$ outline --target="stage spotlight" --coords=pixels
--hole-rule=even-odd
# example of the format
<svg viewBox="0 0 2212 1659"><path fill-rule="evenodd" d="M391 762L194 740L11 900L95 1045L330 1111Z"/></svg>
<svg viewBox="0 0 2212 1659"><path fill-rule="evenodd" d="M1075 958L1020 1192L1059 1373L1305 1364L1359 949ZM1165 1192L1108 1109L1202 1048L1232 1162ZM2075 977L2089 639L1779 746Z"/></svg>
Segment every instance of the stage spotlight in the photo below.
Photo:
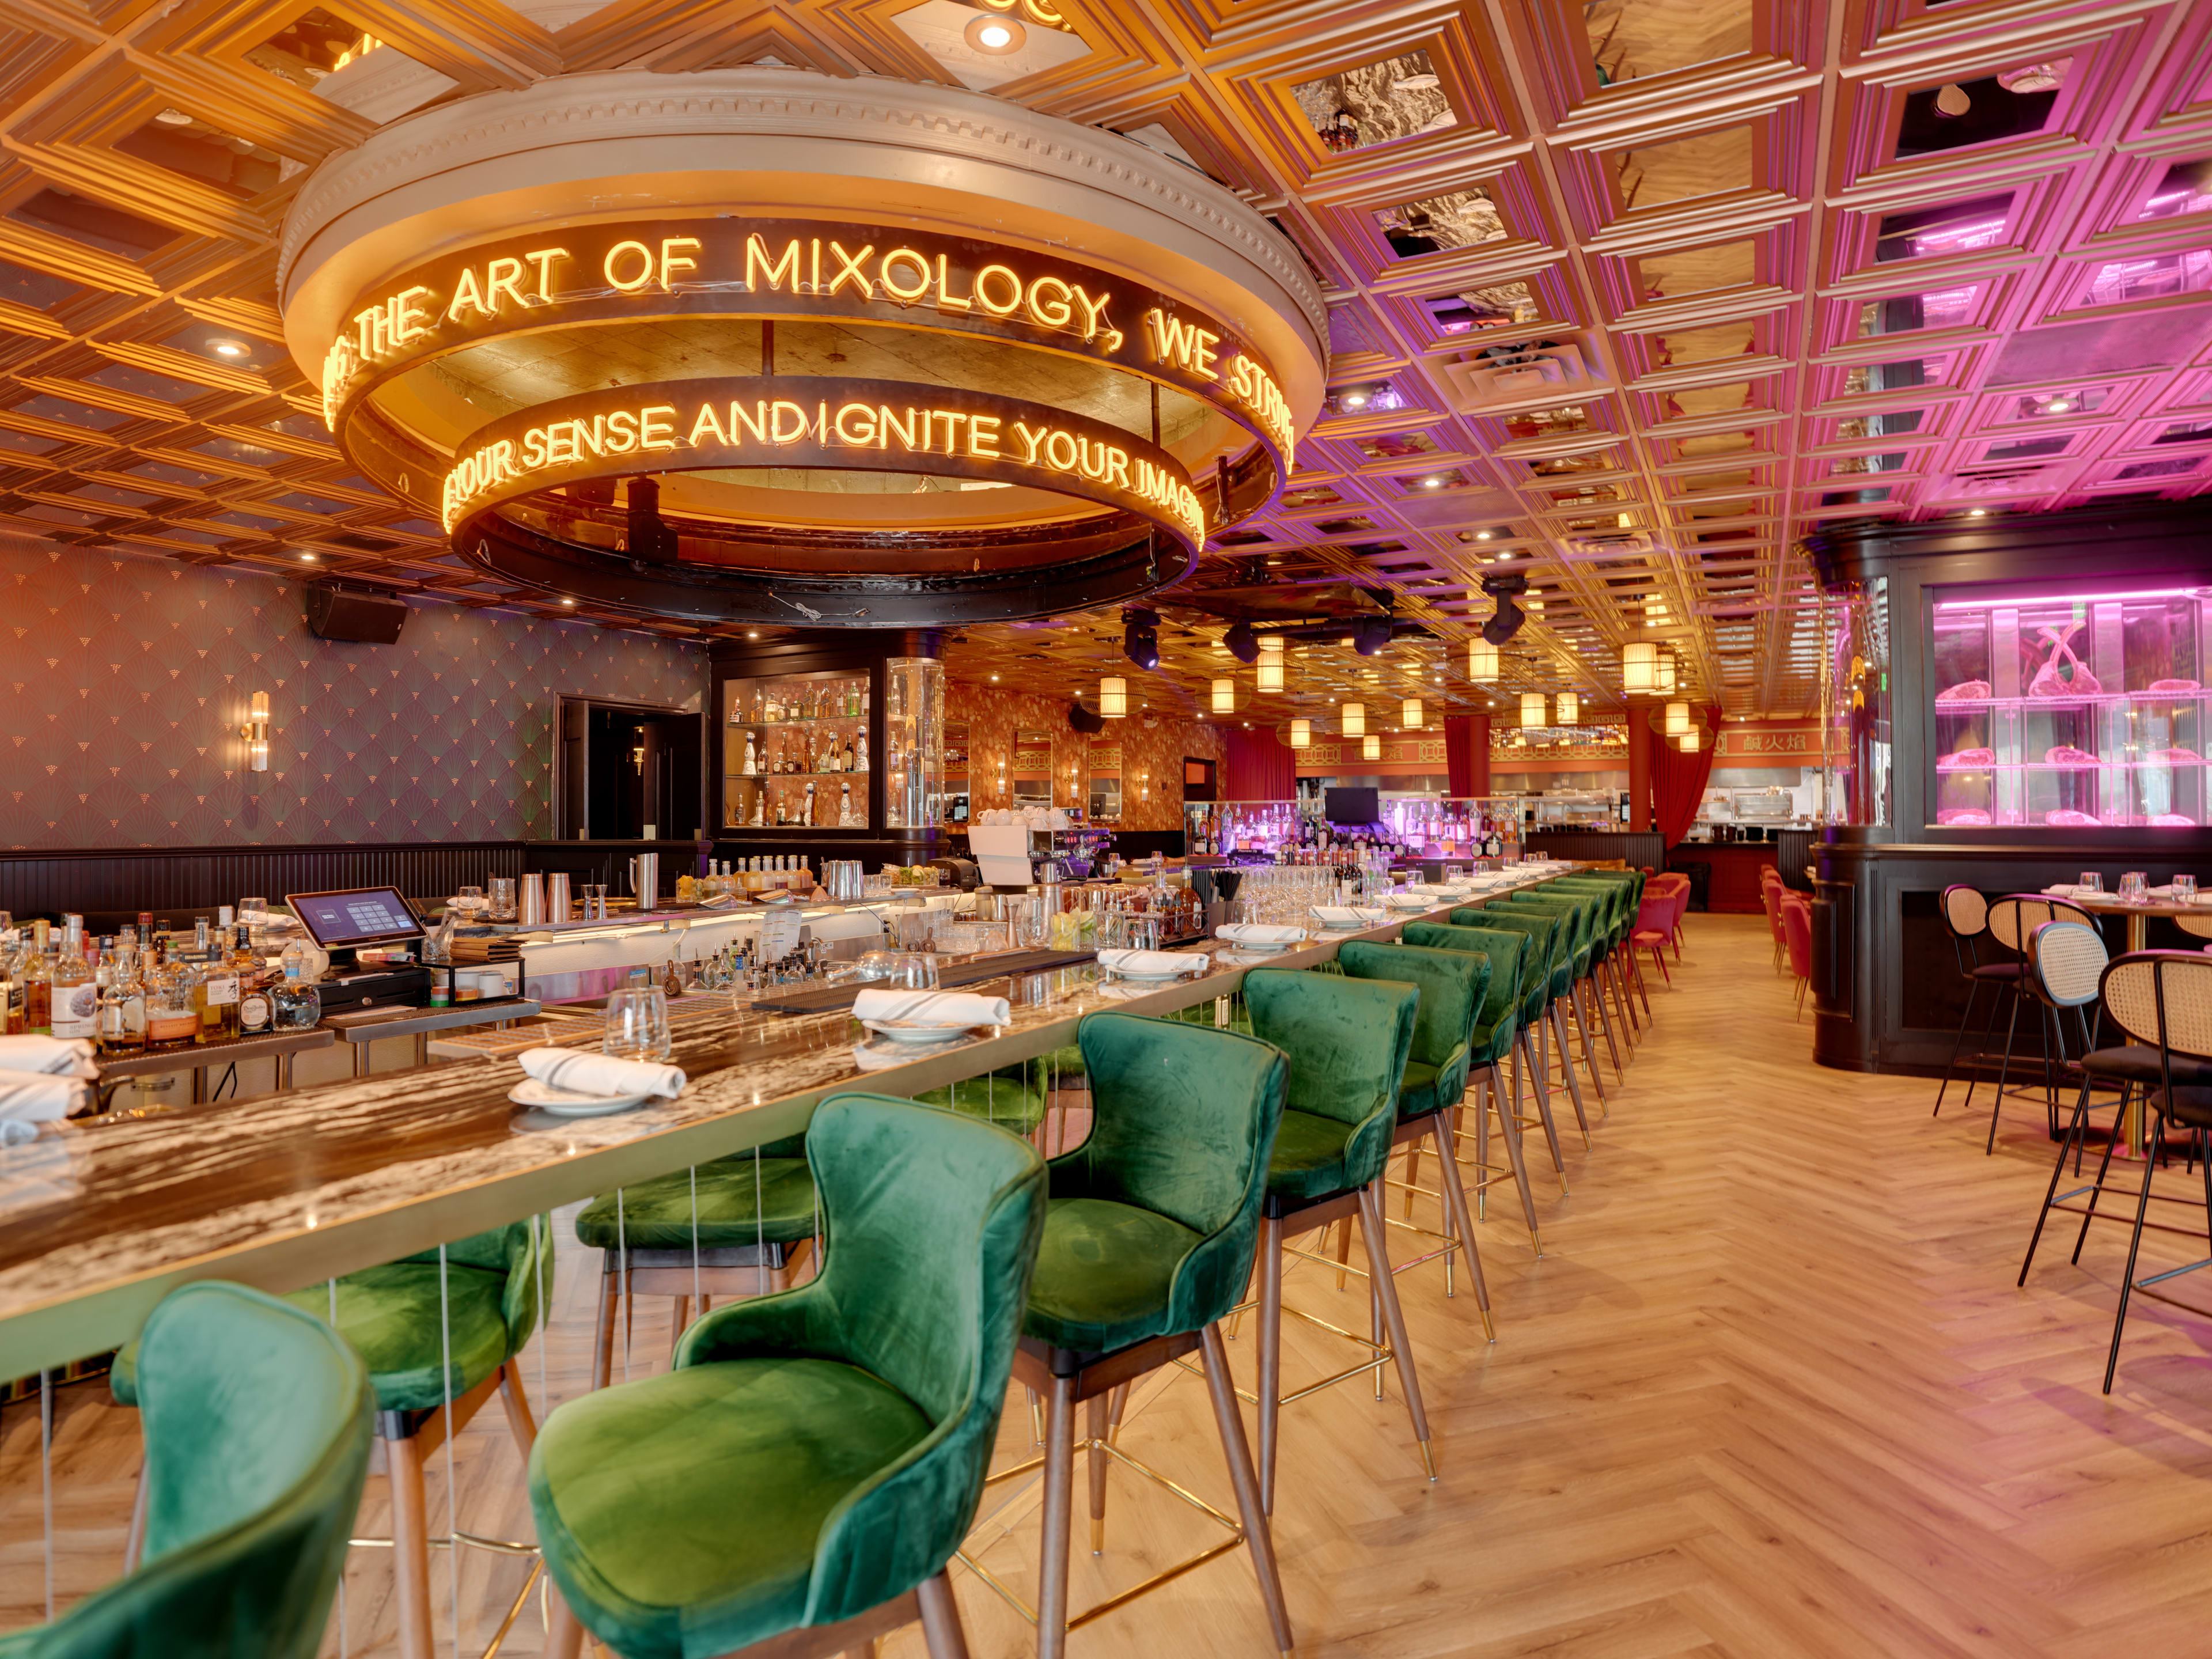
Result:
<svg viewBox="0 0 2212 1659"><path fill-rule="evenodd" d="M1391 642L1393 635L1392 622L1389 617L1364 617L1356 622L1353 632L1353 641L1356 651L1363 656L1375 656L1384 651Z"/></svg>
<svg viewBox="0 0 2212 1659"><path fill-rule="evenodd" d="M1224 636L1224 642L1233 658L1248 665L1256 663L1260 653L1259 640L1250 622L1240 621L1230 626Z"/></svg>
<svg viewBox="0 0 2212 1659"><path fill-rule="evenodd" d="M1157 613L1147 610L1138 610L1125 613L1124 652L1130 661L1139 669L1149 671L1158 668L1160 658L1158 634L1158 617Z"/></svg>

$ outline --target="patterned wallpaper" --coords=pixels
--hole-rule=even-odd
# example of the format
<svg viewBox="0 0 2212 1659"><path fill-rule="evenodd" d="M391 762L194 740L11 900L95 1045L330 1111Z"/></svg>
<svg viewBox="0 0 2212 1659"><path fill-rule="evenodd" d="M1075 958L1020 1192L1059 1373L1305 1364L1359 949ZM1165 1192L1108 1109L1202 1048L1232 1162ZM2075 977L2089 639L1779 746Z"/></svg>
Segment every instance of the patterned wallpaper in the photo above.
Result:
<svg viewBox="0 0 2212 1659"><path fill-rule="evenodd" d="M994 792L1001 761L1010 761L1017 730L1038 730L1053 733L1056 803L1076 804L1065 787L1068 766L1078 749L1120 760L1125 809L1117 827L1134 830L1174 830L1182 829L1182 761L1185 757L1219 758L1222 733L1206 722L1164 714L1150 727L1140 713L1111 723L1094 738L1073 732L1066 723L1069 698L1005 690L992 685L952 681L947 685L946 720L968 724L972 813L1010 803ZM1151 780L1150 799L1139 799L1138 779L1147 773Z"/></svg>
<svg viewBox="0 0 2212 1659"><path fill-rule="evenodd" d="M581 693L696 708L708 678L698 648L635 635L439 605L419 605L394 646L324 642L306 631L298 588L261 575L75 550L0 544L0 847L29 848L529 839L550 835L550 726L556 693ZM250 693L267 690L273 712L269 771L245 773L238 728Z"/></svg>

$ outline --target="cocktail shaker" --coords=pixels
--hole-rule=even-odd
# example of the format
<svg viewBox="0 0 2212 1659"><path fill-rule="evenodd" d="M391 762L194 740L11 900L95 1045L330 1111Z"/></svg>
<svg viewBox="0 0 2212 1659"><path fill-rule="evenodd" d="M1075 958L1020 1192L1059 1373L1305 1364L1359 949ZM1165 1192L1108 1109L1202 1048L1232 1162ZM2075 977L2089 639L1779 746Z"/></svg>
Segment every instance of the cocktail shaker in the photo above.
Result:
<svg viewBox="0 0 2212 1659"><path fill-rule="evenodd" d="M538 873L526 873L521 877L517 919L519 927L526 927L543 926L547 920L546 900L544 875Z"/></svg>
<svg viewBox="0 0 2212 1659"><path fill-rule="evenodd" d="M570 875L564 872L555 872L545 877L545 920L554 923L566 923L574 921L570 890Z"/></svg>

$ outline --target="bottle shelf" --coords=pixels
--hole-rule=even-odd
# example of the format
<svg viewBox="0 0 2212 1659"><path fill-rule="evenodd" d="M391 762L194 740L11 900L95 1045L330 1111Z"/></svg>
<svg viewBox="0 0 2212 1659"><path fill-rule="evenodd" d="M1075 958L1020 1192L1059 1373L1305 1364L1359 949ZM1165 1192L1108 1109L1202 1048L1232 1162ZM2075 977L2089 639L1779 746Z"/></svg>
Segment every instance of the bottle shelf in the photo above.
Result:
<svg viewBox="0 0 2212 1659"><path fill-rule="evenodd" d="M781 779L799 781L812 778L865 778L872 775L867 769L856 769L830 772L767 773L726 773L725 777L731 781L759 782Z"/></svg>
<svg viewBox="0 0 2212 1659"><path fill-rule="evenodd" d="M731 720L727 724L729 729L763 731L785 727L842 724L863 720L867 718L867 711L854 714L781 720L774 721Z"/></svg>

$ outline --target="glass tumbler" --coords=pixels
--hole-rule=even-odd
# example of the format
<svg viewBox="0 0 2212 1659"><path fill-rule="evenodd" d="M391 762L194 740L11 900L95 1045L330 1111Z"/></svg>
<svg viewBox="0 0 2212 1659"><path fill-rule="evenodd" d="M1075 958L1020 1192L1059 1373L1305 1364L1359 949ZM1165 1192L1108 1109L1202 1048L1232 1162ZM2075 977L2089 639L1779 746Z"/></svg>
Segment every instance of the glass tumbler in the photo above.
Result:
<svg viewBox="0 0 2212 1659"><path fill-rule="evenodd" d="M2081 873L2077 890L2081 893L2095 895L2103 892L2101 872L2095 871L2087 871Z"/></svg>
<svg viewBox="0 0 2212 1659"><path fill-rule="evenodd" d="M2197 885L2197 878L2194 875L2175 874L2172 879L2173 896L2178 902L2192 903L2196 902Z"/></svg>
<svg viewBox="0 0 2212 1659"><path fill-rule="evenodd" d="M629 985L609 994L602 1042L602 1053L625 1059L657 1062L667 1060L672 1048L666 998L660 987Z"/></svg>
<svg viewBox="0 0 2212 1659"><path fill-rule="evenodd" d="M513 921L517 912L516 890L517 884L513 878L491 878L490 882L490 917L496 921Z"/></svg>
<svg viewBox="0 0 2212 1659"><path fill-rule="evenodd" d="M2147 878L2144 872L2124 872L2119 880L2118 896L2124 903L2142 903L2147 899Z"/></svg>

